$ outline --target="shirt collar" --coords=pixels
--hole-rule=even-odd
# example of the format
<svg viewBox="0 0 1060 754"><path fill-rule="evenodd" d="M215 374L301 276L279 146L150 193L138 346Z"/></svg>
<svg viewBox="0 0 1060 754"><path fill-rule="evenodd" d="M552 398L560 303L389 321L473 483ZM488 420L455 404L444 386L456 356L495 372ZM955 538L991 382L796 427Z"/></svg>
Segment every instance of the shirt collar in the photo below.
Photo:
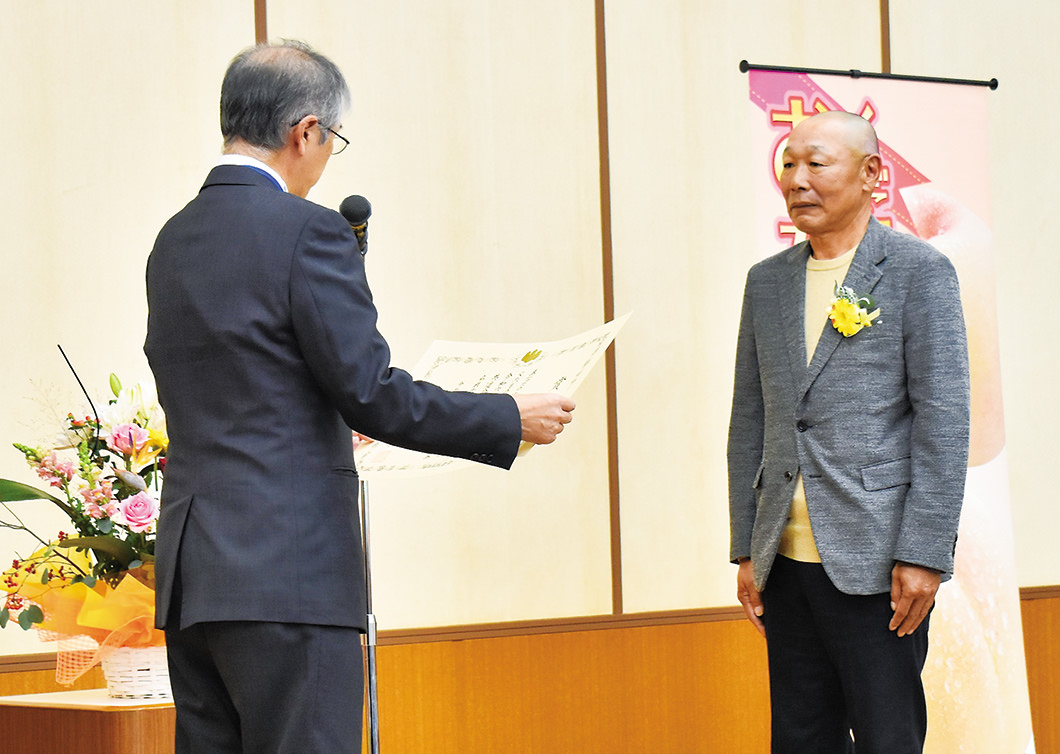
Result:
<svg viewBox="0 0 1060 754"><path fill-rule="evenodd" d="M244 166L258 170L264 173L275 181L280 189L286 193L289 192L286 182L283 179L275 170L263 162L255 158L246 155L231 153L221 155L217 165L227 165Z"/></svg>

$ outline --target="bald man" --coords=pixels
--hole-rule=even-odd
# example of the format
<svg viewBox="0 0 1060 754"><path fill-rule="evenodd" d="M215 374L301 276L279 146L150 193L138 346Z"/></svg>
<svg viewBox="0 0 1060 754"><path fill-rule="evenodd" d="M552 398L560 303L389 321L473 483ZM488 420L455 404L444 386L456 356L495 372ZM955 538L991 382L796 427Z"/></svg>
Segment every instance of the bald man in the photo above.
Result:
<svg viewBox="0 0 1060 754"><path fill-rule="evenodd" d="M738 342L728 452L732 562L738 563L738 597L750 621L766 636L769 656L773 754L850 754L898 754L922 753L927 726L921 673L928 649L928 619L939 583L950 576L967 465L969 434L969 375L966 337L956 273L947 258L920 240L880 225L872 215L872 196L882 169L875 132L867 121L850 113L830 112L811 117L794 128L783 153L781 187L791 219L807 240L752 267L747 277Z"/></svg>

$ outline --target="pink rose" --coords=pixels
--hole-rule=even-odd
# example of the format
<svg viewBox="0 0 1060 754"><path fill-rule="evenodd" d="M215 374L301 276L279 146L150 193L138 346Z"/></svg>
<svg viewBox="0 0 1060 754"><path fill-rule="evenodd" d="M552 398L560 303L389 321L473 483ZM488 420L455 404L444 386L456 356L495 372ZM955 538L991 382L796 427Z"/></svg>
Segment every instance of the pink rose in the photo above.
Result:
<svg viewBox="0 0 1060 754"><path fill-rule="evenodd" d="M128 423L116 426L107 441L107 445L114 451L129 456L134 456L146 446L150 438L148 431L134 424Z"/></svg>
<svg viewBox="0 0 1060 754"><path fill-rule="evenodd" d="M118 513L115 520L119 523L138 533L150 530L159 516L159 505L157 500L146 492L140 492L120 502Z"/></svg>

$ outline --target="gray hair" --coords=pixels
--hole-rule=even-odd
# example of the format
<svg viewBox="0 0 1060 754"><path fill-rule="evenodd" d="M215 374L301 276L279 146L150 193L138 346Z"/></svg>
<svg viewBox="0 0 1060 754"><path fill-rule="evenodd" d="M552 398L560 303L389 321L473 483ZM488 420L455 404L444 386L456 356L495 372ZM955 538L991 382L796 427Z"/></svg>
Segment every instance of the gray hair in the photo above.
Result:
<svg viewBox="0 0 1060 754"><path fill-rule="evenodd" d="M301 41L284 40L276 44L262 44L246 49L234 58L226 72L222 85L220 105L221 130L226 147L238 138L253 146L273 151L283 148L289 129L308 115L313 114L319 119L322 143L328 139L328 128L338 128L343 114L350 109L351 96L343 75L334 63Z"/></svg>

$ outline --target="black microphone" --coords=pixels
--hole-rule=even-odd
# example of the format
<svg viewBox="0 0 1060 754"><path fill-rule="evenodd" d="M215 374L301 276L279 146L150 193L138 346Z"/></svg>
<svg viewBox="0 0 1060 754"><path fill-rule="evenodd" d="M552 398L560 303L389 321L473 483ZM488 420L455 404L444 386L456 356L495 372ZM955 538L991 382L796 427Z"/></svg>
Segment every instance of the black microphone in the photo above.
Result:
<svg viewBox="0 0 1060 754"><path fill-rule="evenodd" d="M368 221L372 211L370 202L365 197L358 195L351 195L341 202L339 211L350 225L357 239L359 250L363 257L367 252L367 229Z"/></svg>

